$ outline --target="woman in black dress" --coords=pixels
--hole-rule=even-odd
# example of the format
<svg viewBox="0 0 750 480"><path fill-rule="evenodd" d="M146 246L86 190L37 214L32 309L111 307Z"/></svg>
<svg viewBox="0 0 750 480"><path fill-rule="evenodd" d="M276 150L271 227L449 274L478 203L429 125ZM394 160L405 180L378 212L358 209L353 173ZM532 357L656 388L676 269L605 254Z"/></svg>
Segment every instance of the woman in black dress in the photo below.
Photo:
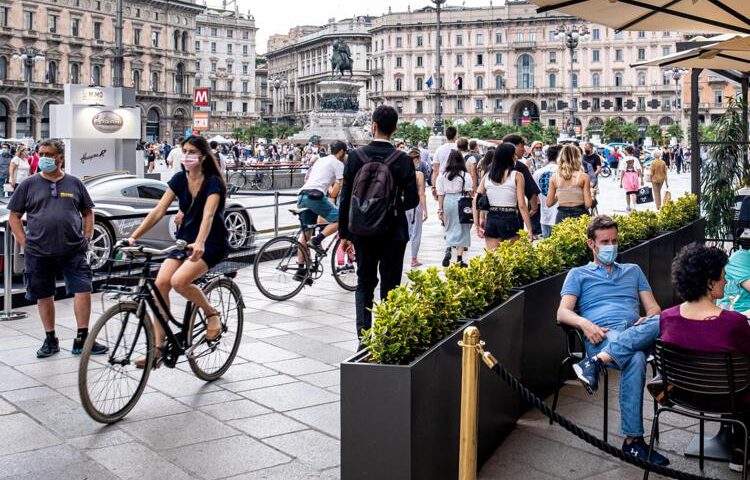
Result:
<svg viewBox="0 0 750 480"><path fill-rule="evenodd" d="M169 294L172 288L205 312L207 323L206 340L216 341L221 336L221 322L220 313L212 308L204 294L193 282L222 260L229 249L228 232L224 223L224 211L226 195L226 184L220 173L218 162L205 139L201 137L188 137L182 144L182 171L176 173L168 183L169 187L155 209L151 211L141 224L127 241L131 245L161 220L175 199L179 201L179 210L185 213L177 233L177 239L186 241L191 252L173 251L161 266L156 279L156 286L169 307ZM157 348L160 349L164 339L164 333L158 323L153 322Z"/></svg>

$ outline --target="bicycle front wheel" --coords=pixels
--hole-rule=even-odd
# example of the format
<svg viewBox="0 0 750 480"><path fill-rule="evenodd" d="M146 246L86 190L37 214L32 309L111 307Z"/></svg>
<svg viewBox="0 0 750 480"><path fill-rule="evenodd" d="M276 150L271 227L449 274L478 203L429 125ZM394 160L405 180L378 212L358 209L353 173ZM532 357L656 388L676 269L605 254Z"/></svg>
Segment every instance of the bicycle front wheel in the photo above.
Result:
<svg viewBox="0 0 750 480"><path fill-rule="evenodd" d="M229 183L236 185L238 189L244 189L247 183L247 177L240 171L232 173L229 177L228 182Z"/></svg>
<svg viewBox="0 0 750 480"><path fill-rule="evenodd" d="M92 419L102 423L111 424L123 418L135 406L145 387L151 368L138 369L134 364L135 359L145 357L145 365L152 365L155 353L154 348L153 329L150 318L144 311L144 318L137 318L138 305L132 302L123 302L113 306L103 313L90 332L84 345L80 363L78 379L79 392L83 407ZM95 342L108 348L108 353L92 357L91 352Z"/></svg>
<svg viewBox="0 0 750 480"><path fill-rule="evenodd" d="M194 307L191 313L190 322L193 326L193 348L188 357L189 363L192 370L197 377L206 381L212 381L221 377L231 365L236 355L241 342L244 318L242 295L237 285L228 278L222 277L209 283L203 290L212 308L221 314L222 332L220 339L214 342L206 342L203 338L207 325L205 313Z"/></svg>
<svg viewBox="0 0 750 480"><path fill-rule="evenodd" d="M607 166L603 166L600 173L603 178L608 178L611 174L611 169Z"/></svg>
<svg viewBox="0 0 750 480"><path fill-rule="evenodd" d="M258 189L264 191L270 190L273 184L273 180L271 176L267 174L261 174L260 178L258 179L257 186Z"/></svg>
<svg viewBox="0 0 750 480"><path fill-rule="evenodd" d="M353 246L347 251L342 248L342 239L337 239L333 249L333 255L331 255L331 267L334 278L339 285L344 289L348 291L355 291L357 286L357 266L355 252Z"/></svg>
<svg viewBox="0 0 750 480"><path fill-rule="evenodd" d="M273 300L282 301L291 298L300 292L310 277L310 260L306 249L294 237L277 237L264 244L256 255L253 271L255 281L258 288L263 295ZM298 265L298 253L303 260Z"/></svg>

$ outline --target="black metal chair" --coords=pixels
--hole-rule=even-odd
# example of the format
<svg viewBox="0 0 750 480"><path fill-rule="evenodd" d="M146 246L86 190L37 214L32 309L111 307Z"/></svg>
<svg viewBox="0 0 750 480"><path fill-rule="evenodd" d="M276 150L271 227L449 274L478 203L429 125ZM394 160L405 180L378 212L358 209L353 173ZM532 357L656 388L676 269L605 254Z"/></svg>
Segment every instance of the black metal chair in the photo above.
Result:
<svg viewBox="0 0 750 480"><path fill-rule="evenodd" d="M560 364L558 372L558 380L553 398L552 409L556 410L559 398L559 393L561 388L568 376L569 369L574 364L583 360L585 353L585 345L582 331L567 325L559 324L557 325L564 330L566 337L566 356ZM603 439L606 443L608 436L608 401L609 397L608 388L608 369L604 367L603 372L604 387L603 396ZM656 376L656 369L653 360L653 356L648 356L647 362L652 366L652 375ZM657 403L654 399L654 411L656 414L657 408ZM550 418L550 424L554 423Z"/></svg>
<svg viewBox="0 0 750 480"><path fill-rule="evenodd" d="M657 340L655 347L655 363L661 375L665 396L664 406L659 407L654 416L651 440L649 446L649 460L654 448L654 437L658 429L659 416L667 411L699 420L699 467L702 472L704 468L704 422L708 421L733 424L741 427L745 434L743 479L748 480L748 427L741 421L734 418L737 414L746 412L743 397L750 385L750 362L744 354L729 352L708 353L684 349ZM648 480L650 472L646 469L643 479Z"/></svg>

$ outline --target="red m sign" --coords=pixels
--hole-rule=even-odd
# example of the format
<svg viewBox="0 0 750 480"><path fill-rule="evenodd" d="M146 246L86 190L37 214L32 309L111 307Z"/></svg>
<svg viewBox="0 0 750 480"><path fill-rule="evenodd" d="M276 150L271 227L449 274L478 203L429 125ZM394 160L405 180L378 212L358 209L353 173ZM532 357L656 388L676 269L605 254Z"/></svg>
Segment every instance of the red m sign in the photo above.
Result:
<svg viewBox="0 0 750 480"><path fill-rule="evenodd" d="M209 106L209 92L208 88L195 88L194 91L194 106L199 107L203 106L205 107Z"/></svg>

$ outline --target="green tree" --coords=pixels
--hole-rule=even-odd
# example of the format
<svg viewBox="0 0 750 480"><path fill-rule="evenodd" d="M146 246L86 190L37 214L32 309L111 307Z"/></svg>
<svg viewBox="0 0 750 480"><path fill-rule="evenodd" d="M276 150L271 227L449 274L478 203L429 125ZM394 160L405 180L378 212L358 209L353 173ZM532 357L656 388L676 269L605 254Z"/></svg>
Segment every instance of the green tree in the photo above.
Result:
<svg viewBox="0 0 750 480"><path fill-rule="evenodd" d="M684 132L679 124L674 123L670 125L667 129L667 136L670 138L675 138L679 142L683 140L684 136Z"/></svg>
<svg viewBox="0 0 750 480"><path fill-rule="evenodd" d="M618 118L614 117L615 118L609 118L605 121L604 125L603 130L604 139L610 142L623 140L622 123Z"/></svg>
<svg viewBox="0 0 750 480"><path fill-rule="evenodd" d="M548 126L543 133L543 142L555 143L559 135L559 129L555 126Z"/></svg>
<svg viewBox="0 0 750 480"><path fill-rule="evenodd" d="M640 135L639 133L638 126L634 123L626 123L622 125L621 131L622 137L625 141L633 143L637 141Z"/></svg>
<svg viewBox="0 0 750 480"><path fill-rule="evenodd" d="M651 138L655 145L660 145L662 142L661 126L653 124L648 126L646 129L646 136Z"/></svg>

